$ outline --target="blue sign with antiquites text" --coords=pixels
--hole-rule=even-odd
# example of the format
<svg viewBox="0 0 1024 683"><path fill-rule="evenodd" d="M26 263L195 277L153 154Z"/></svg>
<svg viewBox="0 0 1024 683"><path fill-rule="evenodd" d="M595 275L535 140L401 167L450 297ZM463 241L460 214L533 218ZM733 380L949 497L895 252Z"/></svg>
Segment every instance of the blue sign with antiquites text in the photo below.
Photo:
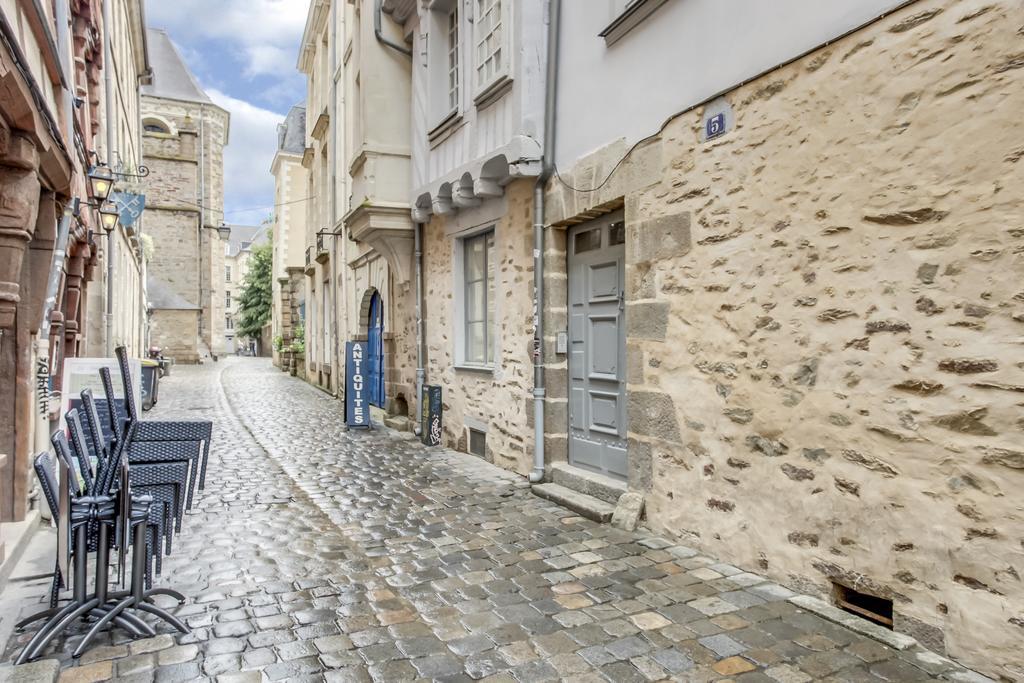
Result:
<svg viewBox="0 0 1024 683"><path fill-rule="evenodd" d="M365 372L367 346L365 342L357 341L348 341L346 345L346 390L345 394L346 422L347 426L353 427L370 428L371 424Z"/></svg>
<svg viewBox="0 0 1024 683"><path fill-rule="evenodd" d="M145 208L145 195L128 192L119 192L115 191L110 193L110 199L117 207L120 213L120 223L127 228L132 227L141 216Z"/></svg>

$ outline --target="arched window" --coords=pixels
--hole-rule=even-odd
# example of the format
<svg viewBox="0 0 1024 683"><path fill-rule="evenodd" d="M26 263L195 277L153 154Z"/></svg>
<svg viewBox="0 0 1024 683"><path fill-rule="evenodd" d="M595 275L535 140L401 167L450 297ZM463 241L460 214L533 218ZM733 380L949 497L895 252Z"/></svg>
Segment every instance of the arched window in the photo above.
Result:
<svg viewBox="0 0 1024 683"><path fill-rule="evenodd" d="M170 134L170 130L166 124L159 120L151 118L143 119L143 129L147 132L166 134Z"/></svg>

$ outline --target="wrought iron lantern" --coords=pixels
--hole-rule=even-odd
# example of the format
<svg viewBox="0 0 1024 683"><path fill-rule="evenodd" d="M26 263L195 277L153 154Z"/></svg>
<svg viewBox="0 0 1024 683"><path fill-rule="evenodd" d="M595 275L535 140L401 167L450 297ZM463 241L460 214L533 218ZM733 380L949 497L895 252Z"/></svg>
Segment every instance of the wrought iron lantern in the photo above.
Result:
<svg viewBox="0 0 1024 683"><path fill-rule="evenodd" d="M94 200L99 203L106 202L112 190L114 182L114 174L110 167L103 163L98 163L91 168L88 174L91 195Z"/></svg>
<svg viewBox="0 0 1024 683"><path fill-rule="evenodd" d="M114 231L119 223L120 213L116 205L112 202L108 201L104 201L98 208L103 229L108 233Z"/></svg>
<svg viewBox="0 0 1024 683"><path fill-rule="evenodd" d="M218 234L221 239L225 241L229 240L231 232L231 228L226 224L222 222L216 229Z"/></svg>

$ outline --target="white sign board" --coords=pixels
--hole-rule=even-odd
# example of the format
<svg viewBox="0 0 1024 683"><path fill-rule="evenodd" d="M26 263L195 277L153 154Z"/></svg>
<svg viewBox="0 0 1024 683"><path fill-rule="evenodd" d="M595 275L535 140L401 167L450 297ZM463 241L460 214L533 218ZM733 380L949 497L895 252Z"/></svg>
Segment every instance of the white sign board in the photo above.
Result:
<svg viewBox="0 0 1024 683"><path fill-rule="evenodd" d="M115 400L120 399L123 407L123 384L116 359L106 358L66 358L63 369L61 400L61 427L65 429L64 416L68 410L81 406L80 392L86 388L91 388L95 399L107 399L98 370L104 367L110 368ZM141 362L137 359L130 359L129 363L133 381L132 388L136 404L141 410ZM123 408L122 413L127 417L127 410Z"/></svg>

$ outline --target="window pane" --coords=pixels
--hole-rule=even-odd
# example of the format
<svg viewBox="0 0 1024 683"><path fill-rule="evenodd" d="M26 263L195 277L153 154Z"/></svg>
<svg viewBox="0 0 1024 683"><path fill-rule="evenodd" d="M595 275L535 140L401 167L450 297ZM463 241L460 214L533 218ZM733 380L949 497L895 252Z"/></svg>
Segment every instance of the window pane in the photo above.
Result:
<svg viewBox="0 0 1024 683"><path fill-rule="evenodd" d="M625 229L624 222L619 221L614 223L610 226L609 237L609 245L612 246L623 244L625 240Z"/></svg>
<svg viewBox="0 0 1024 683"><path fill-rule="evenodd" d="M474 363L485 363L487 360L485 352L485 323L480 322L466 324L466 361Z"/></svg>
<svg viewBox="0 0 1024 683"><path fill-rule="evenodd" d="M589 230L580 232L575 235L574 240L574 253L579 254L601 248L601 227Z"/></svg>
<svg viewBox="0 0 1024 683"><path fill-rule="evenodd" d="M484 276L484 256L485 240L482 236L466 240L466 257L465 270L467 282L482 280Z"/></svg>
<svg viewBox="0 0 1024 683"><path fill-rule="evenodd" d="M484 322L486 319L485 314L486 302L484 285L484 281L477 281L466 285L466 307L465 318L467 323L474 322Z"/></svg>
<svg viewBox="0 0 1024 683"><path fill-rule="evenodd" d="M487 361L491 361L493 357L493 348L495 337L494 331L495 319L495 278L496 262L494 256L494 232L486 235L486 260L487 264L486 287L486 307L485 352Z"/></svg>

